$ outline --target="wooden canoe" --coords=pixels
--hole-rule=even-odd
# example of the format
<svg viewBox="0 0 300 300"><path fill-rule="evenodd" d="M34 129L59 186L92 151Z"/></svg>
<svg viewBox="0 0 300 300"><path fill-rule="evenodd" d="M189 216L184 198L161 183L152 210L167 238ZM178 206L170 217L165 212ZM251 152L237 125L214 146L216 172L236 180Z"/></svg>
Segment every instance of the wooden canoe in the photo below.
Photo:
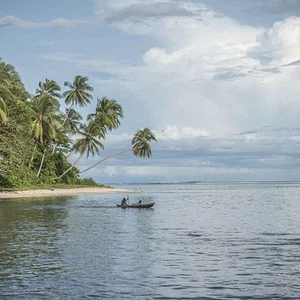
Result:
<svg viewBox="0 0 300 300"><path fill-rule="evenodd" d="M153 202L151 203L147 203L143 204L145 203L138 204L140 203L134 204L129 204L123 205L117 204L118 207L125 208L151 208L155 203Z"/></svg>

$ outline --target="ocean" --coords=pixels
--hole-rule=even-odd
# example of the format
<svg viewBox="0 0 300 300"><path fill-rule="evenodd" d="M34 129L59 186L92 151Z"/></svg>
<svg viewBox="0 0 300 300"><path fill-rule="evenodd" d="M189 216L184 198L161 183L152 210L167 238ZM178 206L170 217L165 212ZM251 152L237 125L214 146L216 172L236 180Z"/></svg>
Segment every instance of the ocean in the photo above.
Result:
<svg viewBox="0 0 300 300"><path fill-rule="evenodd" d="M144 203L156 202L152 209L123 209L116 206L126 195L118 194L31 198L0 200L0 299L187 299L300 299L300 182L191 182L163 184L121 184L114 187L138 190L142 192L129 195L129 204L140 200Z"/></svg>

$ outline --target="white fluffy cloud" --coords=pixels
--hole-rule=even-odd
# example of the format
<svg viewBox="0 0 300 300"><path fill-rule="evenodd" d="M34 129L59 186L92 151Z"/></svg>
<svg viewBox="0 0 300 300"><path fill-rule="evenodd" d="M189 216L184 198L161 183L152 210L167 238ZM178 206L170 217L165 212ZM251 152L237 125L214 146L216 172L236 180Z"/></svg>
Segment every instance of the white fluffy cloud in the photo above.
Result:
<svg viewBox="0 0 300 300"><path fill-rule="evenodd" d="M110 12L109 23L130 34L139 34L155 37L158 42L155 47L148 49L142 57L143 63L135 67L120 66L111 83L115 86L116 80L137 99L144 102L153 121L158 127L163 128L168 124L174 124L181 128L188 127L214 132L238 132L267 125L296 126L300 125L298 116L300 112L299 95L300 90L298 82L300 51L300 18L292 17L276 23L270 28L254 27L242 25L230 18L215 12L203 4L194 4L182 1L109 1L104 8ZM100 1L96 1L98 16L105 20L100 12ZM170 13L168 15L165 7L169 8ZM109 88L109 79L106 83Z"/></svg>
<svg viewBox="0 0 300 300"><path fill-rule="evenodd" d="M191 127L185 127L179 128L175 125L173 125L167 124L165 128L160 132L155 132L156 137L160 140L175 140L182 139L199 137L204 136L208 136L211 134L205 130L195 129Z"/></svg>
<svg viewBox="0 0 300 300"><path fill-rule="evenodd" d="M93 59L77 58L67 55L67 61L74 63L86 70L104 72L108 74L108 78L97 80L106 95L123 95L129 107L134 107L138 110L143 109L150 127L163 130L168 124L173 124L180 128L188 127L215 133L232 133L261 127L265 125L284 126L300 126L300 105L298 100L300 91L298 82L300 59L300 18L293 17L277 22L270 28L245 26L226 16L215 12L203 4L195 4L183 1L142 1L138 0L124 1L95 1L95 12L99 19L126 32L131 35L142 34L146 37L155 38L155 45L146 50L141 57L136 58L138 62L130 66L111 61ZM139 43L139 35L135 40Z"/></svg>

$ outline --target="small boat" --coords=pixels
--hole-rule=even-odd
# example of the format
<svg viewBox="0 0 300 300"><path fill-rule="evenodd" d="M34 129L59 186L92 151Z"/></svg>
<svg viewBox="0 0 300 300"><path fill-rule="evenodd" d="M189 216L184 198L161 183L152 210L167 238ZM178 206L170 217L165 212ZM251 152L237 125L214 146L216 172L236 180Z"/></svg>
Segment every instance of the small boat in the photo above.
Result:
<svg viewBox="0 0 300 300"><path fill-rule="evenodd" d="M152 203L148 203L142 204L143 203L129 204L123 205L117 204L117 207L126 208L150 208L155 204L153 201Z"/></svg>

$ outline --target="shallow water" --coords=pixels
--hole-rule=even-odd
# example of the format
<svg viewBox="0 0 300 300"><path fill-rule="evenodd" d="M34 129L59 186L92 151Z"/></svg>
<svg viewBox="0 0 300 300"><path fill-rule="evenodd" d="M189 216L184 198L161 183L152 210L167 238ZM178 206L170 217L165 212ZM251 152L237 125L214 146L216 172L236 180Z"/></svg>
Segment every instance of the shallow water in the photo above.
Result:
<svg viewBox="0 0 300 300"><path fill-rule="evenodd" d="M139 200L146 202L155 202L153 209L123 209L115 207L124 195L92 195L55 198L10 199L0 201L0 299L226 299L300 299L300 199L300 183L203 183L192 184L123 185L122 188L142 190L141 194L130 195L130 204Z"/></svg>

